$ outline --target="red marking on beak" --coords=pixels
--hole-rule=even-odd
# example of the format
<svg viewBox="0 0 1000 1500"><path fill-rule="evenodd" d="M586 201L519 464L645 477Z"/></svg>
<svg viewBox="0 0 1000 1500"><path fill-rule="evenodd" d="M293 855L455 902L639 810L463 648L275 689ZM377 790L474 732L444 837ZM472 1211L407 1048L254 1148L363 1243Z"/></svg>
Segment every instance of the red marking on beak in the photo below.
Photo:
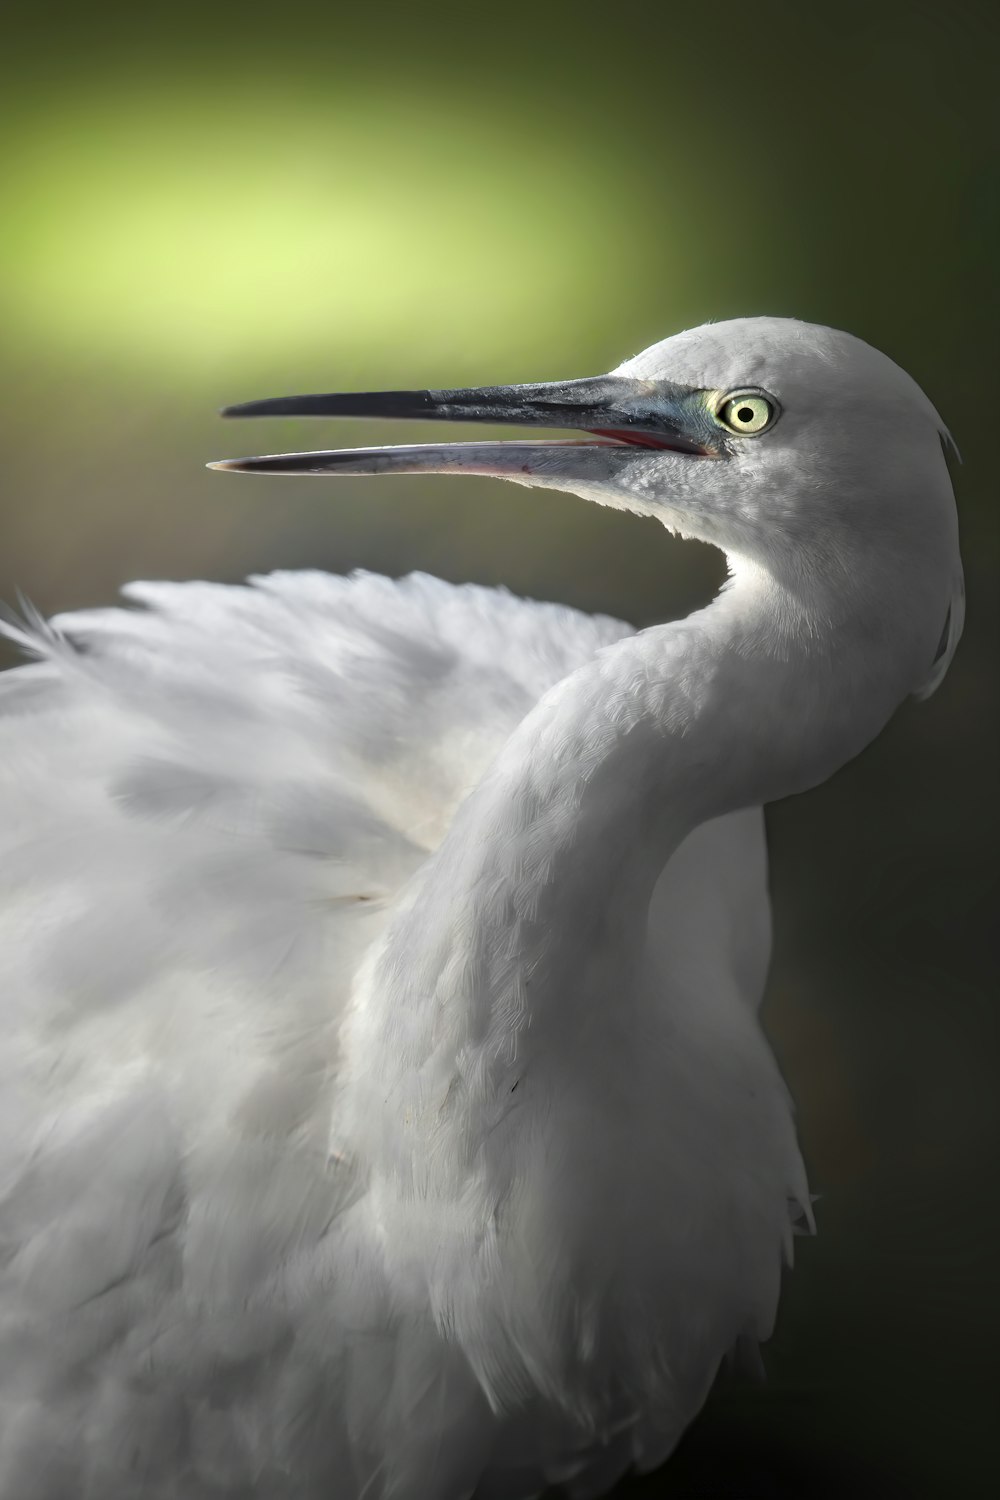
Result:
<svg viewBox="0 0 1000 1500"><path fill-rule="evenodd" d="M645 448L673 451L689 451L680 448L666 441L660 440L650 434L629 429L589 429L596 436L610 439L616 443Z"/></svg>

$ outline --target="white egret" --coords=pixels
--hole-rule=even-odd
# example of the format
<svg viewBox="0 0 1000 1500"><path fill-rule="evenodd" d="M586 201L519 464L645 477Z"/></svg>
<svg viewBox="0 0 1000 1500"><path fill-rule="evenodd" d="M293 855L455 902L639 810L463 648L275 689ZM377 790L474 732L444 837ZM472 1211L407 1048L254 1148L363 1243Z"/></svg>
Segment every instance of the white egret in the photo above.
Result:
<svg viewBox="0 0 1000 1500"><path fill-rule="evenodd" d="M7 1500L231 1497L433 1500L527 1496L560 1479L575 1497L602 1494L626 1468L658 1465L699 1407L727 1350L770 1333L794 1224L810 1212L789 1100L756 1018L770 949L762 803L818 784L871 741L906 695L929 693L946 671L962 626L962 587L955 512L936 411L904 371L855 337L789 320L758 318L709 325L665 340L598 380L478 390L298 398L234 408L234 415L307 412L530 423L585 432L582 440L379 448L233 461L222 468L325 475L425 471L493 474L639 512L725 550L732 577L713 604L681 622L647 630L423 577L272 575L243 588L146 582L125 591L142 609L87 612L7 630L39 659L0 678L2 1077L0 1144L0 1495Z"/></svg>

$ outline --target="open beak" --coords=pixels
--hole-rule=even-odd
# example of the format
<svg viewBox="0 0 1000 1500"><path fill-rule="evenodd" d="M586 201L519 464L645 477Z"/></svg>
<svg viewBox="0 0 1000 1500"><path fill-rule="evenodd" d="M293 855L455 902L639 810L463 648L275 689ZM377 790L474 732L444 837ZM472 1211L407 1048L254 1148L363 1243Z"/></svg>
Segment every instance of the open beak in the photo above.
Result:
<svg viewBox="0 0 1000 1500"><path fill-rule="evenodd" d="M224 408L224 417L291 416L370 417L488 423L582 430L589 435L583 440L485 441L317 451L222 460L208 467L232 471L278 474L467 473L503 477L557 488L584 480L608 480L631 449L667 450L692 457L722 457L720 431L710 419L703 392L690 387L617 375L553 383L463 389L303 395L250 402Z"/></svg>

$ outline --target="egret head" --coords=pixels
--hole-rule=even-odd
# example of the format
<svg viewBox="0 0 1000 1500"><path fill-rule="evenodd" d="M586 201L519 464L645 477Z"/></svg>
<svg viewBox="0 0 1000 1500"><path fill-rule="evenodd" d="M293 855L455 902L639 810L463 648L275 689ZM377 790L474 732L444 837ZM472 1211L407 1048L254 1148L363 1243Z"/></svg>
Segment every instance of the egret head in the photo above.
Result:
<svg viewBox="0 0 1000 1500"><path fill-rule="evenodd" d="M525 485L567 490L598 502L658 518L671 530L722 548L735 570L754 570L830 623L842 610L878 609L912 637L913 691L925 696L941 681L956 645L962 624L962 581L954 500L943 449L948 437L934 408L915 382L889 358L852 335L788 319L760 317L703 325L655 344L603 377L541 384L411 392L358 393L282 398L228 408L230 416L284 415L372 416L510 424L585 432L585 438L503 442L489 441L301 453L226 461L215 467L244 471L325 475L431 472L494 475Z"/></svg>

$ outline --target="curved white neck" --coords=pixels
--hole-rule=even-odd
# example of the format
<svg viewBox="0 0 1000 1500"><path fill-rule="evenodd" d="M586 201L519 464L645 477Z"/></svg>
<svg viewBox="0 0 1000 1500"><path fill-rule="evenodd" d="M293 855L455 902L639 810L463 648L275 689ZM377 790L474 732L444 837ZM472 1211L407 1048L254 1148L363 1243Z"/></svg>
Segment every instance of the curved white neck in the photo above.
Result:
<svg viewBox="0 0 1000 1500"><path fill-rule="evenodd" d="M360 1070L358 1108L378 1110L388 1132L381 1145L399 1163L396 1124L466 1092L486 1112L503 1098L524 1058L558 1033L560 1004L571 1004L580 1015L584 992L608 981L597 971L608 963L618 990L641 955L649 895L670 854L693 827L715 816L805 789L823 780L872 740L902 697L861 623L813 622L766 575L747 567L708 608L679 623L647 630L613 645L551 690L524 720L457 815L406 908L397 913L368 975L354 1045Z"/></svg>
<svg viewBox="0 0 1000 1500"><path fill-rule="evenodd" d="M904 695L860 620L816 621L761 571L746 567L708 608L682 621L628 636L553 688L521 724L458 816L433 864L452 893L489 891L524 919L579 924L587 911L595 917L623 899L643 915L653 885L671 852L693 827L718 815L802 791L826 779L874 738ZM482 906L485 928L503 921Z"/></svg>

